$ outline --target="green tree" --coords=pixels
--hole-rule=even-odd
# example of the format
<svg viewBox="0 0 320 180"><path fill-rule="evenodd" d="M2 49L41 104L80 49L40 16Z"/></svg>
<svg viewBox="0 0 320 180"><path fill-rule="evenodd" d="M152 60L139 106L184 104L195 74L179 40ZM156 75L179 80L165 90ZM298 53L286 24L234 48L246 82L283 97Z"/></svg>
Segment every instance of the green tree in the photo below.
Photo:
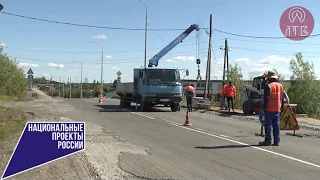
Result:
<svg viewBox="0 0 320 180"><path fill-rule="evenodd" d="M233 65L229 65L229 74L227 76L228 80L231 81L236 88L237 90L237 94L234 103L235 108L239 108L242 109L242 100L241 96L242 88L245 83L243 77L243 73L242 75L241 69L238 65L238 64Z"/></svg>
<svg viewBox="0 0 320 180"><path fill-rule="evenodd" d="M0 54L0 65L1 63L0 70L0 95L3 95L13 97L23 98L26 94L27 80L22 69L17 66L17 63L12 60L10 60L8 56L5 53L4 55Z"/></svg>
<svg viewBox="0 0 320 180"><path fill-rule="evenodd" d="M113 89L116 89L117 83L118 81L115 79L113 82L113 86L112 84Z"/></svg>
<svg viewBox="0 0 320 180"><path fill-rule="evenodd" d="M304 60L301 53L297 53L294 60L293 58L290 63L290 69L292 73L291 79L292 83L288 91L288 95L290 98L290 103L297 104L297 112L306 112L309 116L314 117L319 117L319 111L320 83L316 79L316 77L313 64L309 62Z"/></svg>

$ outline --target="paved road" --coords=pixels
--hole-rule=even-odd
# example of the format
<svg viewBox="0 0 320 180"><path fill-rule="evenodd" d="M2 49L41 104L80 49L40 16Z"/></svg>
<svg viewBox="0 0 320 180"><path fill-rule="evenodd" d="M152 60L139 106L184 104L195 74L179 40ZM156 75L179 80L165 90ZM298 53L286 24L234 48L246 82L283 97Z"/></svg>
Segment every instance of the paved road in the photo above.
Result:
<svg viewBox="0 0 320 180"><path fill-rule="evenodd" d="M188 128L181 126L184 122L185 118L185 112L170 112L169 109L156 109L151 112L129 112L133 110L124 110L118 109L119 100L105 100L103 105L98 105L96 99L69 99L65 101L82 111L70 112L66 115L77 120L96 123L105 127L121 137L133 143L147 147L149 155L140 155L124 154L120 156L120 167L124 170L138 176L153 179L202 179L249 180L266 179L270 180L279 179L288 179L293 180L310 179L318 180L320 176L320 139L315 136L314 132L300 131L311 136L302 138L289 136L283 133L280 147L259 147L255 145L263 138L254 136L260 129L259 125L255 123L245 122L234 119L193 112L191 115L192 128Z"/></svg>

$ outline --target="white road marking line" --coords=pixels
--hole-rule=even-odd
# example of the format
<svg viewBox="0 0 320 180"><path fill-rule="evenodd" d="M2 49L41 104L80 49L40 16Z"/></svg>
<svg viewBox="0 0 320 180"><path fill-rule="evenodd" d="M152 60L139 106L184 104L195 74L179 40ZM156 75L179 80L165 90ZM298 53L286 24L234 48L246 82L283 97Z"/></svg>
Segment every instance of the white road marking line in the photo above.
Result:
<svg viewBox="0 0 320 180"><path fill-rule="evenodd" d="M154 119L156 118L152 117L142 114L134 112L131 112L131 113L145 117L146 117L150 119Z"/></svg>
<svg viewBox="0 0 320 180"><path fill-rule="evenodd" d="M285 158L302 163L308 165L318 168L320 168L320 165L319 165L309 162L299 159L289 156L279 153L275 152L265 149L253 146L251 146L248 144L240 142L241 141L234 140L227 136L223 135L220 134L220 136L209 133L204 132L199 130L193 129L186 127L182 126L179 124L169 120L161 119L163 120L174 126L185 129L203 134L221 139L238 144L246 146L250 146L251 148L265 152L271 154ZM132 112L131 113L146 117L152 119L156 119L153 117L151 117L143 114ZM82 99L84 100L95 103L95 102L86 99Z"/></svg>
<svg viewBox="0 0 320 180"><path fill-rule="evenodd" d="M174 122L168 120L164 120L166 121L170 123L170 124L175 126L181 128L196 132L210 136L225 140L231 142L242 145L247 146L248 146L257 150L259 150L268 153L285 158L302 163L308 165L318 168L320 168L320 165L319 165L309 162L299 159L289 156L279 153L275 152L265 149L259 147L251 146L248 144L228 138L216 135L209 133L204 132L194 129L193 129L186 127L180 125Z"/></svg>
<svg viewBox="0 0 320 180"><path fill-rule="evenodd" d="M236 138L230 137L225 135L219 134L219 136L231 139L238 141L239 141L241 140Z"/></svg>
<svg viewBox="0 0 320 180"><path fill-rule="evenodd" d="M87 99L82 99L85 101L91 102L96 103L92 101Z"/></svg>

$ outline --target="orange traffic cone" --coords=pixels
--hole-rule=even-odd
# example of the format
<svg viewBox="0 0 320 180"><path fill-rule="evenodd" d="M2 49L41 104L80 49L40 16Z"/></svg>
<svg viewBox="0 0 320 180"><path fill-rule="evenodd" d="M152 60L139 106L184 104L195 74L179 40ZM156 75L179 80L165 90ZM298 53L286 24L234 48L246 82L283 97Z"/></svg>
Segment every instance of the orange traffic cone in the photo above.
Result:
<svg viewBox="0 0 320 180"><path fill-rule="evenodd" d="M99 104L102 104L102 96L100 94L98 101Z"/></svg>
<svg viewBox="0 0 320 180"><path fill-rule="evenodd" d="M186 114L186 120L184 126L191 126L191 124L189 118L189 111L187 111Z"/></svg>

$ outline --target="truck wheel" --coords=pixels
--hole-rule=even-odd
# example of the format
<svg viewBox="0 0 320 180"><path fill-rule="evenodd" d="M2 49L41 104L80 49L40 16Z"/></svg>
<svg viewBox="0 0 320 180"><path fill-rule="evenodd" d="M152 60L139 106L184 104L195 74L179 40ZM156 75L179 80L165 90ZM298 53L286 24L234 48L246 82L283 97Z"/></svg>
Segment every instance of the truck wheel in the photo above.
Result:
<svg viewBox="0 0 320 180"><path fill-rule="evenodd" d="M131 106L131 102L127 101L124 102L124 107L130 107Z"/></svg>
<svg viewBox="0 0 320 180"><path fill-rule="evenodd" d="M178 111L179 109L179 103L177 103L173 102L171 105L171 111L174 112Z"/></svg>
<svg viewBox="0 0 320 180"><path fill-rule="evenodd" d="M148 105L145 101L141 101L140 105L140 109L142 112L146 112L148 109Z"/></svg>
<svg viewBox="0 0 320 180"><path fill-rule="evenodd" d="M251 105L249 101L245 101L243 104L242 108L245 115L252 115L254 112L254 110Z"/></svg>

